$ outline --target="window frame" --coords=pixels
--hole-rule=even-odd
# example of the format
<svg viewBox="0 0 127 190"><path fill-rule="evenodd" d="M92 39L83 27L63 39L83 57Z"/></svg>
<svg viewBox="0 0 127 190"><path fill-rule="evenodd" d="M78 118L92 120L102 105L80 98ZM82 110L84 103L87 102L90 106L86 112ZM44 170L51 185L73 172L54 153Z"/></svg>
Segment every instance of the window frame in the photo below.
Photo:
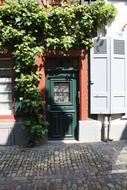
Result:
<svg viewBox="0 0 127 190"><path fill-rule="evenodd" d="M10 56L5 56L5 57L0 55L0 62L3 61L8 61L10 62L10 66L8 70L10 69L11 76L9 77L5 77L7 76L3 77L3 76L1 77L0 78L10 78L11 80L11 82L7 81L7 82L5 81L1 82L0 80L0 85L3 84L10 84L11 88L10 94L11 98L10 103L11 101L11 105L10 114L8 110L7 114L5 111L2 115L2 111L0 114L0 119L3 118L1 119L12 118L14 117L14 82L13 69L14 59ZM6 102L9 103L9 100Z"/></svg>

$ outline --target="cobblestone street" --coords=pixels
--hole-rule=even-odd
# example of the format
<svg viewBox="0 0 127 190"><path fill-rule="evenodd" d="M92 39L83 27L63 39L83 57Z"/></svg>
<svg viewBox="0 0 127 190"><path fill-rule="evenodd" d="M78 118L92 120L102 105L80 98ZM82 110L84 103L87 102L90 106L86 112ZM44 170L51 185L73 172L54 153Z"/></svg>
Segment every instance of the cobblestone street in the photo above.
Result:
<svg viewBox="0 0 127 190"><path fill-rule="evenodd" d="M127 190L127 141L118 141L120 142L96 143L77 143L67 144L60 142L49 142L41 147L31 148L26 148L14 146L10 147L6 146L0 146L0 190L65 190L114 190Z"/></svg>

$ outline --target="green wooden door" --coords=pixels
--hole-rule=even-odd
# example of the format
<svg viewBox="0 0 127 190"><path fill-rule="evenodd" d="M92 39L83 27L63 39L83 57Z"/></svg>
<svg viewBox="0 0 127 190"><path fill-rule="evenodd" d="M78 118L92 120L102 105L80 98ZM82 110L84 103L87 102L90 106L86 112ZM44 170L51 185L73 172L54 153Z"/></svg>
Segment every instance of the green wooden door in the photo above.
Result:
<svg viewBox="0 0 127 190"><path fill-rule="evenodd" d="M49 123L48 132L48 138L51 139L73 139L76 137L77 129L77 72L72 70L51 70L46 72L46 94L47 114L47 118Z"/></svg>

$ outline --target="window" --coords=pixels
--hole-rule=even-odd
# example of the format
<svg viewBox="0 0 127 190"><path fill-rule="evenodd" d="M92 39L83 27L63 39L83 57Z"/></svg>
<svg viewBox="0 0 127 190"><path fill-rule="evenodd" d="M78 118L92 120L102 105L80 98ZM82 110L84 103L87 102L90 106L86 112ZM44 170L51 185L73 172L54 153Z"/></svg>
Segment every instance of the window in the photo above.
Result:
<svg viewBox="0 0 127 190"><path fill-rule="evenodd" d="M0 115L5 115L12 114L12 63L11 59L0 59Z"/></svg>
<svg viewBox="0 0 127 190"><path fill-rule="evenodd" d="M46 58L45 67L46 70L54 70L52 69L57 70L55 69L62 70L60 69L64 70L66 70L70 69L68 70L76 69L77 71L78 67L79 59L77 58L72 58L67 57L63 58Z"/></svg>
<svg viewBox="0 0 127 190"><path fill-rule="evenodd" d="M54 102L57 103L68 103L70 100L70 82L55 82L54 85Z"/></svg>
<svg viewBox="0 0 127 190"><path fill-rule="evenodd" d="M83 3L87 4L97 1L95 0L81 0L81 4L85 4Z"/></svg>

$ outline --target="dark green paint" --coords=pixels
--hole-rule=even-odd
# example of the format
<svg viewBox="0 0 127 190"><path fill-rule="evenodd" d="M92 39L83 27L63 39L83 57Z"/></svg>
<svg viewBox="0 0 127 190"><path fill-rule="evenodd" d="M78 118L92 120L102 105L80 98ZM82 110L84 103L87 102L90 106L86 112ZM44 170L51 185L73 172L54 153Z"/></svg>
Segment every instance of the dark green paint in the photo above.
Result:
<svg viewBox="0 0 127 190"><path fill-rule="evenodd" d="M77 86L78 82L77 71L76 71L72 69L64 69L64 66L63 69L50 69L46 71L46 94L47 114L47 118L49 123L48 132L48 138L51 139L72 139L76 138L77 124L77 99L78 101L77 92ZM66 86L66 82L69 87L65 89L69 89L69 93L65 92L65 94L67 93L69 98L68 101L65 101L55 102L54 93L55 95L54 88L60 84L61 84ZM58 92L58 88L57 87L57 92ZM50 61L49 59L48 62Z"/></svg>

